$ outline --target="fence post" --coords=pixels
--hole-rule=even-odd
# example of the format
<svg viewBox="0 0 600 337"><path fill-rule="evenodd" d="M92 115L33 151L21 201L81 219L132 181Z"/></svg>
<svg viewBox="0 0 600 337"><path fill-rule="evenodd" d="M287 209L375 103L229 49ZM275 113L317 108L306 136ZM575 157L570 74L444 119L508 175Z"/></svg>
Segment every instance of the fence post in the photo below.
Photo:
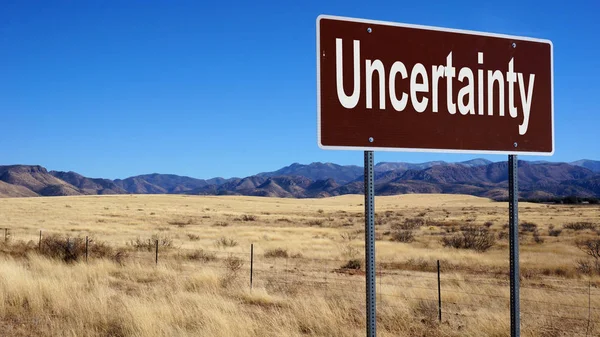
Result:
<svg viewBox="0 0 600 337"><path fill-rule="evenodd" d="M85 249L85 260L87 264L88 262L88 242L89 244L88 236L86 236Z"/></svg>
<svg viewBox="0 0 600 337"><path fill-rule="evenodd" d="M155 262L157 266L158 263L158 250L159 242L157 239L155 242Z"/></svg>
<svg viewBox="0 0 600 337"><path fill-rule="evenodd" d="M9 241L8 240L8 228L3 229L5 230L5 242Z"/></svg>
<svg viewBox="0 0 600 337"><path fill-rule="evenodd" d="M439 321L441 324L442 320L442 309L441 290L440 271L440 262L441 261L437 260L437 271L438 291L438 311Z"/></svg>
<svg viewBox="0 0 600 337"><path fill-rule="evenodd" d="M42 234L42 230L40 230L39 241L38 248L41 252L41 248Z"/></svg>
<svg viewBox="0 0 600 337"><path fill-rule="evenodd" d="M250 269L250 289L254 288L253 287L253 244L251 244L251 252Z"/></svg>

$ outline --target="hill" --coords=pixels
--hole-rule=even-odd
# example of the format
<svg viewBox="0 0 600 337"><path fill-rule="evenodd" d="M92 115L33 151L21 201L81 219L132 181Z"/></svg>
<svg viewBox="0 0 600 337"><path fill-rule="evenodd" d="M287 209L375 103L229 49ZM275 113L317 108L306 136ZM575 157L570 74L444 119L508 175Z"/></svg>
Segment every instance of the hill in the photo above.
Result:
<svg viewBox="0 0 600 337"><path fill-rule="evenodd" d="M258 176L264 177L287 176L302 176L315 181L320 180L332 179L341 184L344 184L354 180L363 174L363 168L358 166L350 165L344 166L331 163L320 163L316 162L306 165L296 163L273 172L258 173Z"/></svg>
<svg viewBox="0 0 600 337"><path fill-rule="evenodd" d="M114 180L86 177L74 172L47 171L44 167L23 165L0 166L0 197L51 196L89 194L180 194L203 195L239 195L296 198L314 198L363 193L363 169L358 166L345 166L329 163L313 163L306 165L296 163L272 172L265 172L243 178L215 178L206 180L183 176L155 173ZM508 166L506 162L491 162L481 159L475 159L466 162L448 163L440 161L416 164L383 162L376 165L375 190L378 195L390 195L414 193L432 193L465 194L503 200L507 195ZM541 199L570 196L600 198L600 174L583 166L593 166L594 161L584 160L578 164L519 161L519 187L521 197Z"/></svg>
<svg viewBox="0 0 600 337"><path fill-rule="evenodd" d="M0 166L0 181L18 187L11 190L18 195L24 193L30 195L34 194L44 196L67 195L77 195L82 194L76 187L50 174L45 168L38 165L13 165L9 166ZM6 196L18 196L11 193ZM11 192L6 187L4 192ZM25 189L31 191L26 193Z"/></svg>
<svg viewBox="0 0 600 337"><path fill-rule="evenodd" d="M55 177L64 181L77 188L83 194L123 194L128 192L120 187L114 182L108 179L94 178L88 178L74 172L50 171L49 173Z"/></svg>
<svg viewBox="0 0 600 337"><path fill-rule="evenodd" d="M189 191L209 185L207 181L190 177L167 174L162 174L155 173L151 174L143 175L127 178L123 180L117 179L114 182L118 187L130 193L139 194L152 194L175 193L180 193ZM216 178L213 182L213 184L218 184L220 178Z"/></svg>
<svg viewBox="0 0 600 337"><path fill-rule="evenodd" d="M596 172L600 172L600 161L598 161L583 159L585 160L581 160L573 162L570 164L572 165L584 167L591 170L592 171Z"/></svg>

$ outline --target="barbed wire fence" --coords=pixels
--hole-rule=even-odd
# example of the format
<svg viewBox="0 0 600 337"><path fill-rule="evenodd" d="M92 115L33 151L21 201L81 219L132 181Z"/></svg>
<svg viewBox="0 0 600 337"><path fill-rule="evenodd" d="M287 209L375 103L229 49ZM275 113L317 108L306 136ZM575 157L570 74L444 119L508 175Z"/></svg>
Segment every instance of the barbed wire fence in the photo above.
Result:
<svg viewBox="0 0 600 337"><path fill-rule="evenodd" d="M204 269L220 270L225 273L234 272L238 275L248 275L248 288L262 287L269 290L284 292L297 292L303 287L322 290L326 293L343 296L344 300L355 305L357 309L364 308L366 295L364 273L360 268L344 266L349 260L298 256L258 254L255 245L235 248L239 251L224 249L193 249L186 253L176 252L160 244L156 239L149 248L131 251L126 260L143 265L156 266L167 263L173 258L186 259L192 266L190 274ZM489 318L491 310L508 314L510 301L508 277L487 278L479 275L457 276L455 272L445 271L439 260L437 272L390 269L387 263L377 263L377 288L378 310L407 310L407 303L420 307L418 311L429 319L444 322L478 320ZM531 319L545 320L546 324L532 328L544 330L551 336L600 336L600 289L590 281L544 277L538 280L521 284L521 310L523 331L528 330ZM21 231L3 227L0 232L4 237L5 246L19 241L28 243L30 247L41 249L44 238L53 235L66 237L65 247L69 247L71 238L63 233ZM90 262L95 258L92 247L95 243L88 235L85 239L85 254L81 262ZM563 302L538 299L549 294L562 295ZM577 287L573 282L581 282Z"/></svg>

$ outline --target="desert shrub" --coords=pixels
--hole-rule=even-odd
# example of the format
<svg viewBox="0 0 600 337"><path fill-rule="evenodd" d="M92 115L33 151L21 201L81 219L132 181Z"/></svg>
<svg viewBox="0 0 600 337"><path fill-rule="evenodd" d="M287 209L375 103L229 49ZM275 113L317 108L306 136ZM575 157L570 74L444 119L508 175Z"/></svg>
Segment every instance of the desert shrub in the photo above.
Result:
<svg viewBox="0 0 600 337"><path fill-rule="evenodd" d="M424 217L426 214L426 212L421 212L416 216L420 217Z"/></svg>
<svg viewBox="0 0 600 337"><path fill-rule="evenodd" d="M269 258L288 258L288 253L287 249L277 248L268 250L264 253L264 257Z"/></svg>
<svg viewBox="0 0 600 337"><path fill-rule="evenodd" d="M360 270L361 268L361 261L357 259L351 259L340 268L345 269Z"/></svg>
<svg viewBox="0 0 600 337"><path fill-rule="evenodd" d="M155 242L154 242L150 239L143 239L139 237L138 237L134 239L133 239L128 242L127 241L127 245L132 247L135 250L146 250L151 251L155 246Z"/></svg>
<svg viewBox="0 0 600 337"><path fill-rule="evenodd" d="M294 259L296 259L303 258L303 254L301 253L295 253L290 256L290 257Z"/></svg>
<svg viewBox="0 0 600 337"><path fill-rule="evenodd" d="M585 240L580 240L576 241L575 245L582 251L587 255L591 257L595 260L598 261L600 258L600 239L587 239Z"/></svg>
<svg viewBox="0 0 600 337"><path fill-rule="evenodd" d="M257 217L253 215L244 215L240 218L244 221L256 221L257 219Z"/></svg>
<svg viewBox="0 0 600 337"><path fill-rule="evenodd" d="M205 262L209 262L214 261L217 259L215 253L205 251L202 249L198 249L193 251L186 254L186 258L190 260Z"/></svg>
<svg viewBox="0 0 600 337"><path fill-rule="evenodd" d="M346 233L341 233L340 236L343 241L347 241L349 242L358 239L358 233L352 232L344 232Z"/></svg>
<svg viewBox="0 0 600 337"><path fill-rule="evenodd" d="M535 232L537 229L537 224L529 222L524 222L521 224L521 228L522 232Z"/></svg>
<svg viewBox="0 0 600 337"><path fill-rule="evenodd" d="M170 235L162 234L153 234L151 238L151 240L155 242L158 241L160 246L164 248L168 248L173 247L173 240Z"/></svg>
<svg viewBox="0 0 600 337"><path fill-rule="evenodd" d="M114 261L118 264L122 266L125 264L125 261L128 257L129 259L129 254L126 250L122 249L118 249L116 253L114 255Z"/></svg>
<svg viewBox="0 0 600 337"><path fill-rule="evenodd" d="M533 238L535 243L540 244L544 243L544 239L540 236L539 231L536 229L533 234Z"/></svg>
<svg viewBox="0 0 600 337"><path fill-rule="evenodd" d="M564 225L563 228L567 229L571 229L576 231L585 230L587 229L592 230L596 229L597 225L589 222L576 222L574 223L569 223Z"/></svg>
<svg viewBox="0 0 600 337"><path fill-rule="evenodd" d="M222 287L226 288L233 284L238 280L239 272L243 266L243 261L241 258L231 255L223 260L224 268L226 272L220 279L220 283Z"/></svg>
<svg viewBox="0 0 600 337"><path fill-rule="evenodd" d="M130 240L127 244L136 250L145 250L152 251L155 247L157 241L158 241L158 245L164 248L168 248L173 247L173 239L169 235L163 234L153 234L149 239L143 239L139 237L133 240Z"/></svg>
<svg viewBox="0 0 600 337"><path fill-rule="evenodd" d="M494 222L488 221L484 223L484 226L489 229L492 225L493 227L493 223Z"/></svg>
<svg viewBox="0 0 600 337"><path fill-rule="evenodd" d="M447 237L442 237L442 244L446 247L451 247L459 249L468 249L480 252L484 252L491 248L495 243L495 237L494 233L483 227L473 226L463 226L460 233Z"/></svg>
<svg viewBox="0 0 600 337"><path fill-rule="evenodd" d="M400 230L392 234L392 240L398 242L409 243L414 241L414 235L413 231L409 230Z"/></svg>
<svg viewBox="0 0 600 337"><path fill-rule="evenodd" d="M579 273L587 275L600 274L600 263L597 261L592 260L588 259L581 259L576 261L576 269Z"/></svg>
<svg viewBox="0 0 600 337"><path fill-rule="evenodd" d="M234 247L238 245L238 242L233 239L228 238L224 237L221 237L215 241L215 246L218 248L225 248Z"/></svg>
<svg viewBox="0 0 600 337"><path fill-rule="evenodd" d="M444 227L448 225L446 222L432 219L427 219L425 223L427 225L425 226L431 227L435 226L440 227Z"/></svg>
<svg viewBox="0 0 600 337"><path fill-rule="evenodd" d="M356 247L354 246L349 242L342 246L342 250L341 254L344 258L349 259L356 259L356 257L360 255L361 251Z"/></svg>
<svg viewBox="0 0 600 337"><path fill-rule="evenodd" d="M550 237L551 236L556 237L560 236L561 232L562 234L562 229L549 229L548 233Z"/></svg>
<svg viewBox="0 0 600 337"><path fill-rule="evenodd" d="M429 272L433 271L436 267L432 265L429 261L421 257L417 258L409 258L405 263L404 268L409 270L424 271Z"/></svg>
<svg viewBox="0 0 600 337"><path fill-rule="evenodd" d="M279 222L283 222L290 223L292 222L290 219L286 218L280 218L275 221Z"/></svg>
<svg viewBox="0 0 600 337"><path fill-rule="evenodd" d="M324 221L323 220L315 219L313 220L309 220L308 223L309 226L318 226L318 227L323 225Z"/></svg>
<svg viewBox="0 0 600 337"><path fill-rule="evenodd" d="M190 219L186 221L180 220L169 221L168 224L171 225L175 225L181 228L183 228L188 225L192 224L192 220Z"/></svg>
<svg viewBox="0 0 600 337"><path fill-rule="evenodd" d="M231 255L224 259L224 265L227 271L232 274L236 274L243 266L243 261L241 258Z"/></svg>
<svg viewBox="0 0 600 337"><path fill-rule="evenodd" d="M188 234L187 235L190 241L198 241L200 240L200 236L195 234L190 233Z"/></svg>
<svg viewBox="0 0 600 337"><path fill-rule="evenodd" d="M388 220L388 219L378 214L376 214L375 217L375 226L382 226L386 224Z"/></svg>
<svg viewBox="0 0 600 337"><path fill-rule="evenodd" d="M324 210L323 209L319 209L317 212L320 214L323 214L324 212Z"/></svg>
<svg viewBox="0 0 600 337"><path fill-rule="evenodd" d="M0 252L1 254L19 258L25 258L29 254L36 251L38 248L37 242L32 241L26 242L22 241L8 242L1 241L0 244Z"/></svg>
<svg viewBox="0 0 600 337"><path fill-rule="evenodd" d="M42 238L40 245L38 250L40 254L51 258L60 259L66 262L75 262L85 257L86 242L85 238L79 237L73 238L56 235L49 235ZM97 258L103 258L112 257L113 253L113 249L104 242L97 241L92 238L88 238L88 256L93 256Z"/></svg>
<svg viewBox="0 0 600 337"><path fill-rule="evenodd" d="M421 218L409 218L405 219L404 223L398 224L393 224L392 228L400 230L414 230L418 229L424 225L426 224L426 223L425 219Z"/></svg>
<svg viewBox="0 0 600 337"><path fill-rule="evenodd" d="M226 227L230 225L226 222L220 221L213 223L213 226L218 227Z"/></svg>

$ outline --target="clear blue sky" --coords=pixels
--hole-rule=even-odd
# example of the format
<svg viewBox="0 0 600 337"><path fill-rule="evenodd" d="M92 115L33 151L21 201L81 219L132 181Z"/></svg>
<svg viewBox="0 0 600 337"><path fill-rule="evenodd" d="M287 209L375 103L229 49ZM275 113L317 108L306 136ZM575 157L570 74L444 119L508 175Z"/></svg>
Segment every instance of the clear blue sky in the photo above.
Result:
<svg viewBox="0 0 600 337"><path fill-rule="evenodd" d="M600 66L600 2L596 0L570 2L548 1L347 1L37 1L1 0L0 10L0 164L39 164L53 170L72 170L91 177L119 178L151 172L170 173L205 178L216 176L243 176L276 169L294 162L307 163L319 161L362 165L362 152L319 150L316 139L315 19L320 13L545 38L553 40L555 53L555 98L556 150L552 158L521 157L533 160L571 161L584 158L600 160L600 82L597 77ZM375 160L419 162L434 160L461 161L479 156L412 153L378 153ZM505 160L505 156L484 156L493 161Z"/></svg>

